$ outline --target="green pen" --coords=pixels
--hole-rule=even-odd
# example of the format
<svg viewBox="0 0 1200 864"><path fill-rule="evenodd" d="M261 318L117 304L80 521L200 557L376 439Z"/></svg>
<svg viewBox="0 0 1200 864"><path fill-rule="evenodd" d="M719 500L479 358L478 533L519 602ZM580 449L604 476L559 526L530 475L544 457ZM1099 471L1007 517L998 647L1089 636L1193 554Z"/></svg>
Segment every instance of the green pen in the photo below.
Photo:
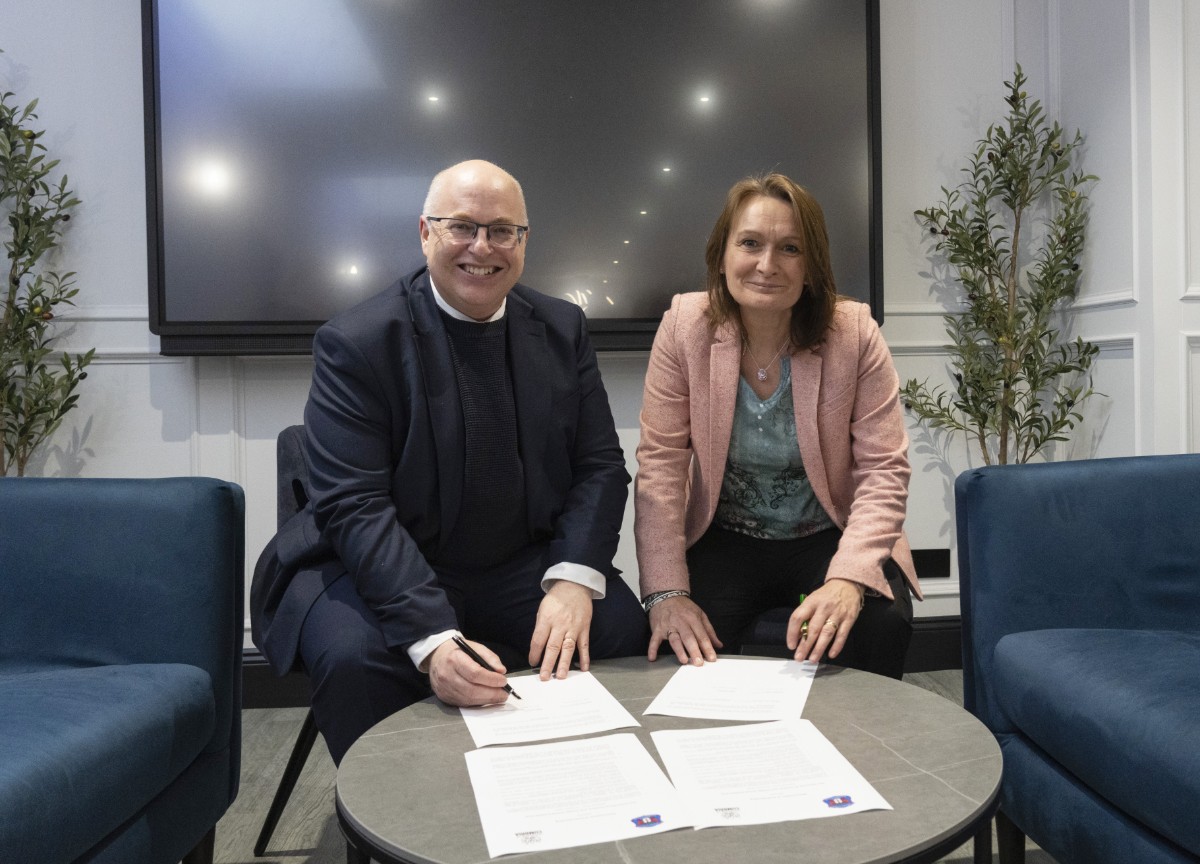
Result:
<svg viewBox="0 0 1200 864"><path fill-rule="evenodd" d="M807 640L808 636L808 622L807 620L801 623L801 636L803 640ZM799 594L799 605L802 605L808 596L804 593Z"/></svg>

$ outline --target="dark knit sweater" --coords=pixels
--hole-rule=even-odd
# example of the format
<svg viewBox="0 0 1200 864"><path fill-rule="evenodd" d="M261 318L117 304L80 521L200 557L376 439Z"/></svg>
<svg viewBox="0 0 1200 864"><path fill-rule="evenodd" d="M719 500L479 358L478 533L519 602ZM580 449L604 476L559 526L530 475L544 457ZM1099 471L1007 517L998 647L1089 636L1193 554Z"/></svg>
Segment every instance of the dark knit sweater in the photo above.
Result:
<svg viewBox="0 0 1200 864"><path fill-rule="evenodd" d="M507 356L507 318L485 324L455 319L442 312L463 413L465 437L464 485L460 513L438 563L468 569L484 568L504 562L529 543L525 501L524 474L520 454L510 365Z"/></svg>

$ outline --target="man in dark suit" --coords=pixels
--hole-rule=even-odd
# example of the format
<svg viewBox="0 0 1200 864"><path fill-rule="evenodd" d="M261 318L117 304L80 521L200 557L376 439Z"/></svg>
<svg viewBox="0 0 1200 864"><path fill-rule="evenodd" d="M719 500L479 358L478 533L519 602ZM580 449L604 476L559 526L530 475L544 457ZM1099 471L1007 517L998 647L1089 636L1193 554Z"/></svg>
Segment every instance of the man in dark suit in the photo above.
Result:
<svg viewBox="0 0 1200 864"><path fill-rule="evenodd" d="M251 591L252 637L278 675L300 662L311 679L314 716L337 763L358 735L386 716L433 693L450 705L469 705L505 701L505 665L486 643L520 651L545 679L564 676L574 659L585 670L592 658L635 655L646 651L646 622L640 604L612 566L630 480L581 309L520 286L528 224L522 190L514 178L490 162L470 161L447 168L433 180L418 224L427 266L322 326L314 339L314 376L304 415L311 485L309 505L281 528L257 562ZM476 651L500 672L483 669L450 640L459 632L469 636Z"/></svg>

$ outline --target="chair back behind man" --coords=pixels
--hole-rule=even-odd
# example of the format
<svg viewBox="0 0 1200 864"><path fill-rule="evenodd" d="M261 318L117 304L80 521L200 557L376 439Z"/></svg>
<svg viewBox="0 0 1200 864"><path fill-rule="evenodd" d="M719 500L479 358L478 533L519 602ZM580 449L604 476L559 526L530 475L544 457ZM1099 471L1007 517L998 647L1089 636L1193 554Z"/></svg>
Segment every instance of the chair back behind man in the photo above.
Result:
<svg viewBox="0 0 1200 864"><path fill-rule="evenodd" d="M277 528L282 526L294 515L305 507L309 499L308 490L309 475L305 437L305 428L302 423L285 427L277 437L276 479L277 483Z"/></svg>

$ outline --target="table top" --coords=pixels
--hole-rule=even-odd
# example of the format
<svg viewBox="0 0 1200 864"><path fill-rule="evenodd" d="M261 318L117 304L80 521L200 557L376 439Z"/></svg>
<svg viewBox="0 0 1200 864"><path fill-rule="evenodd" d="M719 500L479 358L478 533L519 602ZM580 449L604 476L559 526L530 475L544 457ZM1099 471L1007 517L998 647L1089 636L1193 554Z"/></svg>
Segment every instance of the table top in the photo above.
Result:
<svg viewBox="0 0 1200 864"><path fill-rule="evenodd" d="M820 819L666 832L640 838L504 857L547 864L660 864L664 861L710 862L775 862L818 861L828 864L933 861L961 846L994 810L1001 776L1001 753L993 736L977 719L947 699L910 684L860 671L824 666L818 672L802 716L812 722L895 809ZM377 724L351 747L338 769L336 793L339 819L349 838L378 860L427 864L473 864L490 861L463 754L475 746L459 711L432 699L408 707ZM642 726L615 731L635 733L662 767L650 731L732 725L731 721L702 720L642 714L679 666L667 657L654 663L639 657L593 662L591 671Z"/></svg>

